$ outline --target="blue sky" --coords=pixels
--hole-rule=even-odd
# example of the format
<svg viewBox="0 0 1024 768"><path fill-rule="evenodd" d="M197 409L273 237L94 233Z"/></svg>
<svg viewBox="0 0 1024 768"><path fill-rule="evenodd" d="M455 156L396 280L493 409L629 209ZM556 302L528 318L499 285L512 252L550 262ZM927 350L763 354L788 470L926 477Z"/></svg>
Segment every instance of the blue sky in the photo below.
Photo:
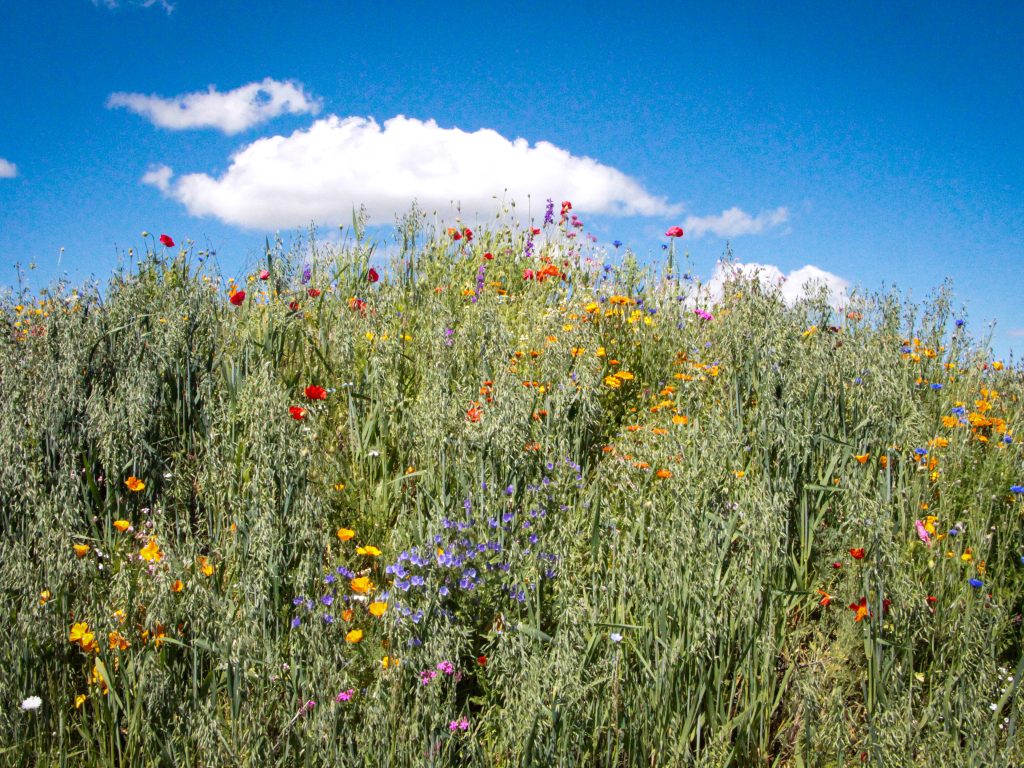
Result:
<svg viewBox="0 0 1024 768"><path fill-rule="evenodd" d="M289 232L312 219L329 228L348 221L340 212L362 194L379 223L392 220L382 212L430 192L484 214L496 179L534 192L534 211L550 196L574 193L578 213L603 243L618 238L642 255L657 253L666 226L681 223L698 272L709 277L729 238L737 260L775 265L785 274L809 264L870 290L894 284L922 299L949 276L977 334L994 319L996 352L1024 349L1024 104L1019 94L1024 68L1024 4L898 3L893 7L814 2L755 7L749 3L663 4L634 8L611 3L445 4L442 12L418 3L254 2L40 0L8 5L0 40L0 246L3 284L14 282L14 262L38 264L33 278L107 276L122 249L140 245L142 229L215 247L226 271L253 263L268 232ZM212 88L217 94L181 110L171 100ZM246 108L253 82L268 88L258 109Z"/></svg>

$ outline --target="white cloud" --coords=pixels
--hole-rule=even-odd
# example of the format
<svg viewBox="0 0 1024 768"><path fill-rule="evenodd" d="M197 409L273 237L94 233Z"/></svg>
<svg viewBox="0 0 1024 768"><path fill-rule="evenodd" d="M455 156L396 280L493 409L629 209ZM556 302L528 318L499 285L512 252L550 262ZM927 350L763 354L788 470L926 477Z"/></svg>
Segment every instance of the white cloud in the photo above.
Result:
<svg viewBox="0 0 1024 768"><path fill-rule="evenodd" d="M812 265L808 265L785 274L777 266L754 263L733 263L719 262L707 287L712 298L717 301L722 297L724 284L730 279L741 277L745 279L756 279L761 285L770 290L778 290L781 297L786 304L791 306L808 294L812 295L822 287L826 288L828 304L837 309L847 304L850 283L843 278Z"/></svg>
<svg viewBox="0 0 1024 768"><path fill-rule="evenodd" d="M166 165L159 165L151 168L141 179L142 183L154 186L163 192L167 192L169 188L169 183L173 173L172 169Z"/></svg>
<svg viewBox="0 0 1024 768"><path fill-rule="evenodd" d="M760 234L766 230L780 225L789 220L788 208L780 207L772 211L765 211L754 217L737 207L733 207L716 216L712 215L703 217L689 216L684 223L684 227L688 234L698 237L708 233L724 238L729 238L745 235Z"/></svg>
<svg viewBox="0 0 1024 768"><path fill-rule="evenodd" d="M184 204L193 216L213 216L232 224L252 228L288 227L310 223L331 224L349 219L353 207L365 205L373 221L380 222L407 210L414 198L423 209L447 212L457 203L464 214L496 212L495 198L515 201L521 212L531 194L535 215L546 197L572 200L575 210L616 215L676 215L682 208L647 192L640 183L619 171L587 157L576 156L545 141L531 145L522 137L511 141L490 128L469 132L401 116L385 121L382 128L374 119L330 116L286 137L278 135L257 140L233 154L228 170L217 179L201 172L182 176L173 184L167 176L150 176L149 184L167 184L166 194Z"/></svg>
<svg viewBox="0 0 1024 768"><path fill-rule="evenodd" d="M17 175L17 166L3 158L0 158L0 178L15 178Z"/></svg>
<svg viewBox="0 0 1024 768"><path fill-rule="evenodd" d="M296 114L318 114L320 103L306 94L301 84L293 81L277 81L269 77L260 82L254 82L223 93L218 92L212 84L207 91L193 92L170 98L134 93L113 93L107 100L108 108L123 107L148 119L157 126L174 130L197 128L215 128L227 134L235 134L285 113Z"/></svg>
<svg viewBox="0 0 1024 768"><path fill-rule="evenodd" d="M169 16L172 13L175 7L173 3L168 0L127 0L127 4L147 8L154 6L158 6L164 9ZM92 0L94 5L98 7L104 7L109 10L113 10L125 4L124 0Z"/></svg>
<svg viewBox="0 0 1024 768"><path fill-rule="evenodd" d="M1008 332L1011 337L1024 337L1024 328L1013 328Z"/></svg>

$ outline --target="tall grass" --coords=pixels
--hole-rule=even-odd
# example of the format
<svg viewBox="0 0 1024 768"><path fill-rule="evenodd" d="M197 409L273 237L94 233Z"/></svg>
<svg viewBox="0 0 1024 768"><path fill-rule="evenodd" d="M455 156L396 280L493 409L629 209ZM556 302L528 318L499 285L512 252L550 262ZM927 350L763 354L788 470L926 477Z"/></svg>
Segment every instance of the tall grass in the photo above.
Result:
<svg viewBox="0 0 1024 768"><path fill-rule="evenodd" d="M0 763L8 765L738 765L1008 765L1024 763L1021 733L1022 493L1020 369L992 360L955 321L947 289L920 307L893 294L859 297L837 312L820 293L788 307L770 285L737 277L715 295L688 277L626 258L606 265L565 223L545 226L543 237L501 222L470 237L424 230L415 214L400 226L404 244L385 270L359 223L341 245L267 243L266 256L235 285L186 247L150 247L106 285L15 291L3 300L0 342ZM94 642L68 640L73 626L85 622ZM325 400L306 397L310 385L326 388Z"/></svg>

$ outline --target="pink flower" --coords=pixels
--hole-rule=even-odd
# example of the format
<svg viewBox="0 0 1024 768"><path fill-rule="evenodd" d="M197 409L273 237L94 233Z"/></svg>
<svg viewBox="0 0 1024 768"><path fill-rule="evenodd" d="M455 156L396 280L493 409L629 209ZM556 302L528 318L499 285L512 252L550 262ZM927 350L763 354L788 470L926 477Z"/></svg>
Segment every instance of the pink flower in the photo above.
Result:
<svg viewBox="0 0 1024 768"><path fill-rule="evenodd" d="M335 700L340 703L340 702L349 701L353 697L354 693L354 689L350 688L350 689L338 693Z"/></svg>
<svg viewBox="0 0 1024 768"><path fill-rule="evenodd" d="M454 720L449 723L449 728L452 733L458 730L467 731L469 727L469 722L464 716L458 720Z"/></svg>
<svg viewBox="0 0 1024 768"><path fill-rule="evenodd" d="M915 523L918 535L921 541L930 547L931 543L929 534L921 520L916 520Z"/></svg>
<svg viewBox="0 0 1024 768"><path fill-rule="evenodd" d="M684 233L682 227L678 226L672 226L665 232L665 236L678 238L679 237L683 237Z"/></svg>
<svg viewBox="0 0 1024 768"><path fill-rule="evenodd" d="M534 271L528 268L524 269L523 276L523 280L530 280L534 279Z"/></svg>
<svg viewBox="0 0 1024 768"><path fill-rule="evenodd" d="M264 281L268 279L270 275L269 270L265 269L262 269L259 274L259 279Z"/></svg>

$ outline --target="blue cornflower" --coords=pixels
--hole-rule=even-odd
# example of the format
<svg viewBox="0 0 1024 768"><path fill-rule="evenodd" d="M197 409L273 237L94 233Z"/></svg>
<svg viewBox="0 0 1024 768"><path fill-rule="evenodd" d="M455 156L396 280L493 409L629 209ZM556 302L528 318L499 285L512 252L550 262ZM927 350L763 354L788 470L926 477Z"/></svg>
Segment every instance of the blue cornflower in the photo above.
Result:
<svg viewBox="0 0 1024 768"><path fill-rule="evenodd" d="M975 578L970 578L969 583L973 588L977 589L983 587L983 581L979 579Z"/></svg>
<svg viewBox="0 0 1024 768"><path fill-rule="evenodd" d="M933 390L941 390L943 387L943 385L939 383L932 383L929 387Z"/></svg>
<svg viewBox="0 0 1024 768"><path fill-rule="evenodd" d="M955 325L958 329L959 328L963 326L965 322L963 319L958 319L955 321Z"/></svg>
<svg viewBox="0 0 1024 768"><path fill-rule="evenodd" d="M1009 488L1011 492L1017 494L1024 494L1024 485L1018 485L1013 485Z"/></svg>
<svg viewBox="0 0 1024 768"><path fill-rule="evenodd" d="M325 606L331 606L335 598L331 595L324 595L321 599L321 603Z"/></svg>
<svg viewBox="0 0 1024 768"><path fill-rule="evenodd" d="M614 240L612 244L612 245L617 249L622 246L622 242L619 240Z"/></svg>
<svg viewBox="0 0 1024 768"><path fill-rule="evenodd" d="M328 614L324 614L323 616L323 620L325 624L329 624L333 623L334 620L332 615Z"/></svg>

